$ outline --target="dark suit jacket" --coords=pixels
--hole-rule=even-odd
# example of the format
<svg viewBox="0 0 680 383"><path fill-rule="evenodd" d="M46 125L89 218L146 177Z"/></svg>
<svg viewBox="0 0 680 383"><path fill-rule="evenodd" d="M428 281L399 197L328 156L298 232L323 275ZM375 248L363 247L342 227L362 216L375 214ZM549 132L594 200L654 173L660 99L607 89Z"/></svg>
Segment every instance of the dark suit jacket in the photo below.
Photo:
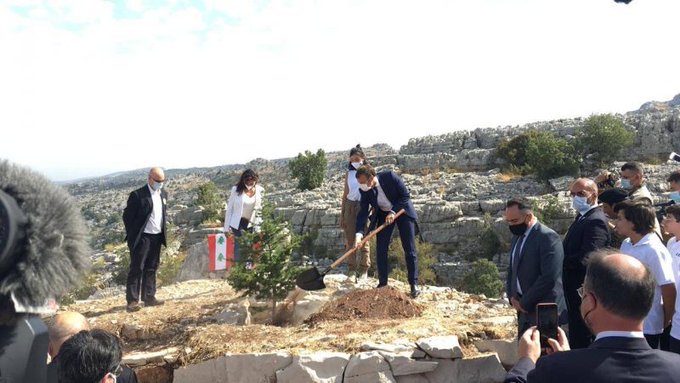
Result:
<svg viewBox="0 0 680 383"><path fill-rule="evenodd" d="M563 241L564 252L563 275L563 281L565 285L574 288L578 288L583 282L585 276L586 268L584 261L590 252L610 246L611 240L611 236L608 227L608 219L600 207L596 207L587 212L583 217L579 214L570 227Z"/></svg>
<svg viewBox="0 0 680 383"><path fill-rule="evenodd" d="M522 358L510 371L506 376L505 383L521 382L540 383L544 382L549 383L630 383L634 382L639 383L680 383L680 355L663 351L651 349L644 338L607 337L596 341L587 348L556 353L539 359L535 367L530 359Z"/></svg>
<svg viewBox="0 0 680 383"><path fill-rule="evenodd" d="M558 303L558 313L564 313L566 308L564 300L561 276L563 259L563 248L559 235L538 221L532 228L525 240L524 245L519 255L517 275L522 291L520 302L521 306L531 314L535 312L536 303ZM512 263L507 274L506 291L510 295L512 282ZM519 237L513 236L511 251L513 250Z"/></svg>
<svg viewBox="0 0 680 383"><path fill-rule="evenodd" d="M403 208L407 216L414 220L417 220L417 215L410 198L410 194L401 178L392 171L384 171L377 174L378 181L386 196L393 206L392 211L397 212ZM373 206L375 213L371 218L371 224L368 230L372 230L376 225L377 219L379 215L386 215L378 206L376 193L372 189L367 192L360 190L361 198L361 207L357 215L356 228L356 232L365 234L364 229L366 226L366 222L369 216L369 208Z"/></svg>
<svg viewBox="0 0 680 383"><path fill-rule="evenodd" d="M149 217L153 210L153 204L151 195L148 185L144 186L130 193L126 207L123 213L123 220L126 232L126 241L131 252L136 246L140 240ZM162 213L162 244L166 246L166 207L167 193L161 189Z"/></svg>

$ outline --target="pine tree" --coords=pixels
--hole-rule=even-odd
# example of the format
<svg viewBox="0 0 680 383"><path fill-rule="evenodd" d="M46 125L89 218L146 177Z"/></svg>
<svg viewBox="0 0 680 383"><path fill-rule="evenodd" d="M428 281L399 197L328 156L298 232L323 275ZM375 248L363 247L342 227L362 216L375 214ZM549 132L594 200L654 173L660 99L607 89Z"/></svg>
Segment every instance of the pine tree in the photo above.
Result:
<svg viewBox="0 0 680 383"><path fill-rule="evenodd" d="M240 259L232 270L227 279L233 288L237 291L243 291L248 295L253 295L258 299L270 300L272 305L272 321L273 323L277 303L287 296L288 292L295 288L295 279L301 270L292 264L291 254L300 245L300 237L292 232L288 223L280 217L275 215L273 206L265 203L262 213L262 221L259 232L247 233L236 239L240 247Z"/></svg>

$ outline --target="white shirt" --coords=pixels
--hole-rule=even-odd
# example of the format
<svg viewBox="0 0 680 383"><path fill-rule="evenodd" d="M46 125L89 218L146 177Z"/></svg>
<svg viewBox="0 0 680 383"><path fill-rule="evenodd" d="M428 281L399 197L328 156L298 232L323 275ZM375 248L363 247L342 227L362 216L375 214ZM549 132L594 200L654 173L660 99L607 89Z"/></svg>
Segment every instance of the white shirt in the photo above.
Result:
<svg viewBox="0 0 680 383"><path fill-rule="evenodd" d="M348 193L346 198L351 201L359 202L361 198L359 184L358 180L356 178L356 170L349 170L347 174L347 179Z"/></svg>
<svg viewBox="0 0 680 383"><path fill-rule="evenodd" d="M664 329L664 316L660 286L675 283L675 278L672 265L671 256L667 249L658 237L654 231L646 235L634 245L631 242L630 237L623 241L620 249L622 253L632 256L647 266L655 277L657 284L655 291L652 307L645 320L643 326L643 330L644 334L652 335L661 334Z"/></svg>
<svg viewBox="0 0 680 383"><path fill-rule="evenodd" d="M377 177L376 175L376 188L378 192L377 195L377 203L381 210L388 212L392 211L393 206L392 204L386 196L381 186Z"/></svg>
<svg viewBox="0 0 680 383"><path fill-rule="evenodd" d="M643 332L635 331L603 331L598 333L594 341L604 338L611 337L615 337L638 338L644 338Z"/></svg>
<svg viewBox="0 0 680 383"><path fill-rule="evenodd" d="M514 265L514 257L520 255L527 238L532 229L538 221L535 221L533 224L529 225L525 232L523 236L518 239L522 243L516 243L514 248L510 250L516 250L511 253L511 265ZM517 280L517 290L519 294L523 294L519 281L519 277Z"/></svg>
<svg viewBox="0 0 680 383"><path fill-rule="evenodd" d="M680 286L677 285L680 283L680 243L675 236L668 241L667 248L671 256L673 272L676 282L676 289L680 292ZM680 340L680 294L676 294L676 299L675 304L676 310L673 317L671 333L670 335L674 338Z"/></svg>
<svg viewBox="0 0 680 383"><path fill-rule="evenodd" d="M256 200L255 195L254 193L252 197L247 195L245 191L243 194L243 204L242 213L241 217L250 220L253 214L255 208Z"/></svg>
<svg viewBox="0 0 680 383"><path fill-rule="evenodd" d="M144 231L144 233L151 234L158 234L162 232L162 210L161 189L154 191L147 183L147 187L148 187L151 194L153 208L152 212L147 221Z"/></svg>

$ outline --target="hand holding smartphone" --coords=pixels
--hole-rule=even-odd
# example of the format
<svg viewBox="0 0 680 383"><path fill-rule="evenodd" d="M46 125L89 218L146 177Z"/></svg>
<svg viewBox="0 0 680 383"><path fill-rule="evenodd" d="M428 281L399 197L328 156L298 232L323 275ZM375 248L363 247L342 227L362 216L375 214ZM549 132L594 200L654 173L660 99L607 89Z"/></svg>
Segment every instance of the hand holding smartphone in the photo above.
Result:
<svg viewBox="0 0 680 383"><path fill-rule="evenodd" d="M537 328L540 333L540 343L542 351L542 355L545 354L546 349L550 348L548 341L549 337L556 340L558 339L558 333L557 329L558 325L558 315L557 304L553 303L540 303L536 305L536 317Z"/></svg>

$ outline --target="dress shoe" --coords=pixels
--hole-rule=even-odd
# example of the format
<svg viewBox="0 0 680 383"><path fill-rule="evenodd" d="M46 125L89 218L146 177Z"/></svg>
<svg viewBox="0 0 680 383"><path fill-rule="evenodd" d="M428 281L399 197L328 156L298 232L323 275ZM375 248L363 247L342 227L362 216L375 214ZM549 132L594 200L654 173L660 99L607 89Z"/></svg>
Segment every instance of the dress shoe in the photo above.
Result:
<svg viewBox="0 0 680 383"><path fill-rule="evenodd" d="M138 302L129 302L126 307L126 311L129 312L136 312L140 310L142 308Z"/></svg>
<svg viewBox="0 0 680 383"><path fill-rule="evenodd" d="M410 294L412 298L415 298L419 296L421 292L420 291L417 287L416 285L411 285L410 288Z"/></svg>
<svg viewBox="0 0 680 383"><path fill-rule="evenodd" d="M165 302L161 300L155 299L157 298L153 298L144 302L146 307L156 306L160 306L164 304Z"/></svg>
<svg viewBox="0 0 680 383"><path fill-rule="evenodd" d="M376 287L377 288L382 288L387 286L387 283L381 284L383 283L379 283Z"/></svg>

